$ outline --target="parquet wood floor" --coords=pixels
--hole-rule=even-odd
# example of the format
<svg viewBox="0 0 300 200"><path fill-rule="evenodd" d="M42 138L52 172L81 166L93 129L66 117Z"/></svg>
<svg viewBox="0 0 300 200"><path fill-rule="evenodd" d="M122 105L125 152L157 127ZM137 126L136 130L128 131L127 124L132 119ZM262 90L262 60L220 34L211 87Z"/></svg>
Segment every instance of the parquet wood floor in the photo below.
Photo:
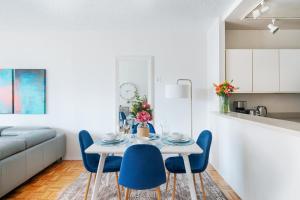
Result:
<svg viewBox="0 0 300 200"><path fill-rule="evenodd" d="M55 200L59 194L63 189L69 185L83 172L84 172L84 168L81 161L64 161L57 163L55 163L25 183L8 194L2 199L9 200ZM241 200L232 189L226 183L223 179L212 166L209 166L207 171L223 192L228 199L229 200Z"/></svg>

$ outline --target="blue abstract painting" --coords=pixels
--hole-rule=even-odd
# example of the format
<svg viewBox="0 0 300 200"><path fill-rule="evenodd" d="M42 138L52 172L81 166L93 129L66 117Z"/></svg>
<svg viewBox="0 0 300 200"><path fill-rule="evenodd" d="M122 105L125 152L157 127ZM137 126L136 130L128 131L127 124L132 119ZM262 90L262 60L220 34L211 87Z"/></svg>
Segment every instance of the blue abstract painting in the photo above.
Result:
<svg viewBox="0 0 300 200"><path fill-rule="evenodd" d="M0 114L12 114L13 112L13 69L0 69Z"/></svg>
<svg viewBox="0 0 300 200"><path fill-rule="evenodd" d="M15 69L14 97L14 113L21 114L46 114L46 69Z"/></svg>

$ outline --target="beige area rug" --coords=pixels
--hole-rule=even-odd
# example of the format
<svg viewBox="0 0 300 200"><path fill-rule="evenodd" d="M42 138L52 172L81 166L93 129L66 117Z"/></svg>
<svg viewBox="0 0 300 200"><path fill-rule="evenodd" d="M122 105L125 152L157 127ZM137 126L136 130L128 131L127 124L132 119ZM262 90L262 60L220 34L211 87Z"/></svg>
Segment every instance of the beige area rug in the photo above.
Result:
<svg viewBox="0 0 300 200"><path fill-rule="evenodd" d="M62 191L57 200L82 200L84 196L86 186L88 178L88 173L82 173L73 183ZM103 200L117 200L117 193L115 175L114 173L109 173L102 176L101 182L101 186L99 189L98 198L96 199ZM207 200L228 200L225 196L217 186L212 180L207 173L203 173L203 176L207 198ZM177 175L176 194L176 200L189 200L190 198L189 190L187 182L187 178L182 174ZM156 195L154 190L146 190L142 191L132 191L130 200L149 200L156 199ZM162 194L163 199L171 199L172 194L173 182L173 175L171 174L170 182L168 192L165 191L166 186L165 184L161 186ZM202 193L200 193L200 179L197 174L196 179L197 184L196 189L198 199L202 199ZM88 197L89 200L91 197L94 180L92 179ZM124 193L122 193L122 199L124 199Z"/></svg>

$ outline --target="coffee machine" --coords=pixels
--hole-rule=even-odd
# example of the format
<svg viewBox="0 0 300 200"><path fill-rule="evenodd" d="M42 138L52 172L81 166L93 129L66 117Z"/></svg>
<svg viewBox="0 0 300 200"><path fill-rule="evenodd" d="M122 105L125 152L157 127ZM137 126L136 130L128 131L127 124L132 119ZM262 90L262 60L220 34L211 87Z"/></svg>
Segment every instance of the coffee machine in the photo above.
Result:
<svg viewBox="0 0 300 200"><path fill-rule="evenodd" d="M250 110L246 109L247 107L247 101L234 101L233 104L233 111L236 112L240 113L249 114Z"/></svg>

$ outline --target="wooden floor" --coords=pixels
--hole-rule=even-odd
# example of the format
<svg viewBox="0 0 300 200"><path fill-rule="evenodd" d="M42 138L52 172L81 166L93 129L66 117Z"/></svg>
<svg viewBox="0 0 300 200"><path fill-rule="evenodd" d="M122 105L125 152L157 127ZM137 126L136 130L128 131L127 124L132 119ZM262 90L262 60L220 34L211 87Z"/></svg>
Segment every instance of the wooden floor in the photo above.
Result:
<svg viewBox="0 0 300 200"><path fill-rule="evenodd" d="M75 180L84 170L83 166L81 161L61 161L63 162L53 164L45 170L28 181L4 197L2 199L13 200L49 200L56 199L60 192ZM214 169L210 165L207 170L210 175L214 181L220 188L228 199L229 200L238 200L240 199L230 187L226 183Z"/></svg>

